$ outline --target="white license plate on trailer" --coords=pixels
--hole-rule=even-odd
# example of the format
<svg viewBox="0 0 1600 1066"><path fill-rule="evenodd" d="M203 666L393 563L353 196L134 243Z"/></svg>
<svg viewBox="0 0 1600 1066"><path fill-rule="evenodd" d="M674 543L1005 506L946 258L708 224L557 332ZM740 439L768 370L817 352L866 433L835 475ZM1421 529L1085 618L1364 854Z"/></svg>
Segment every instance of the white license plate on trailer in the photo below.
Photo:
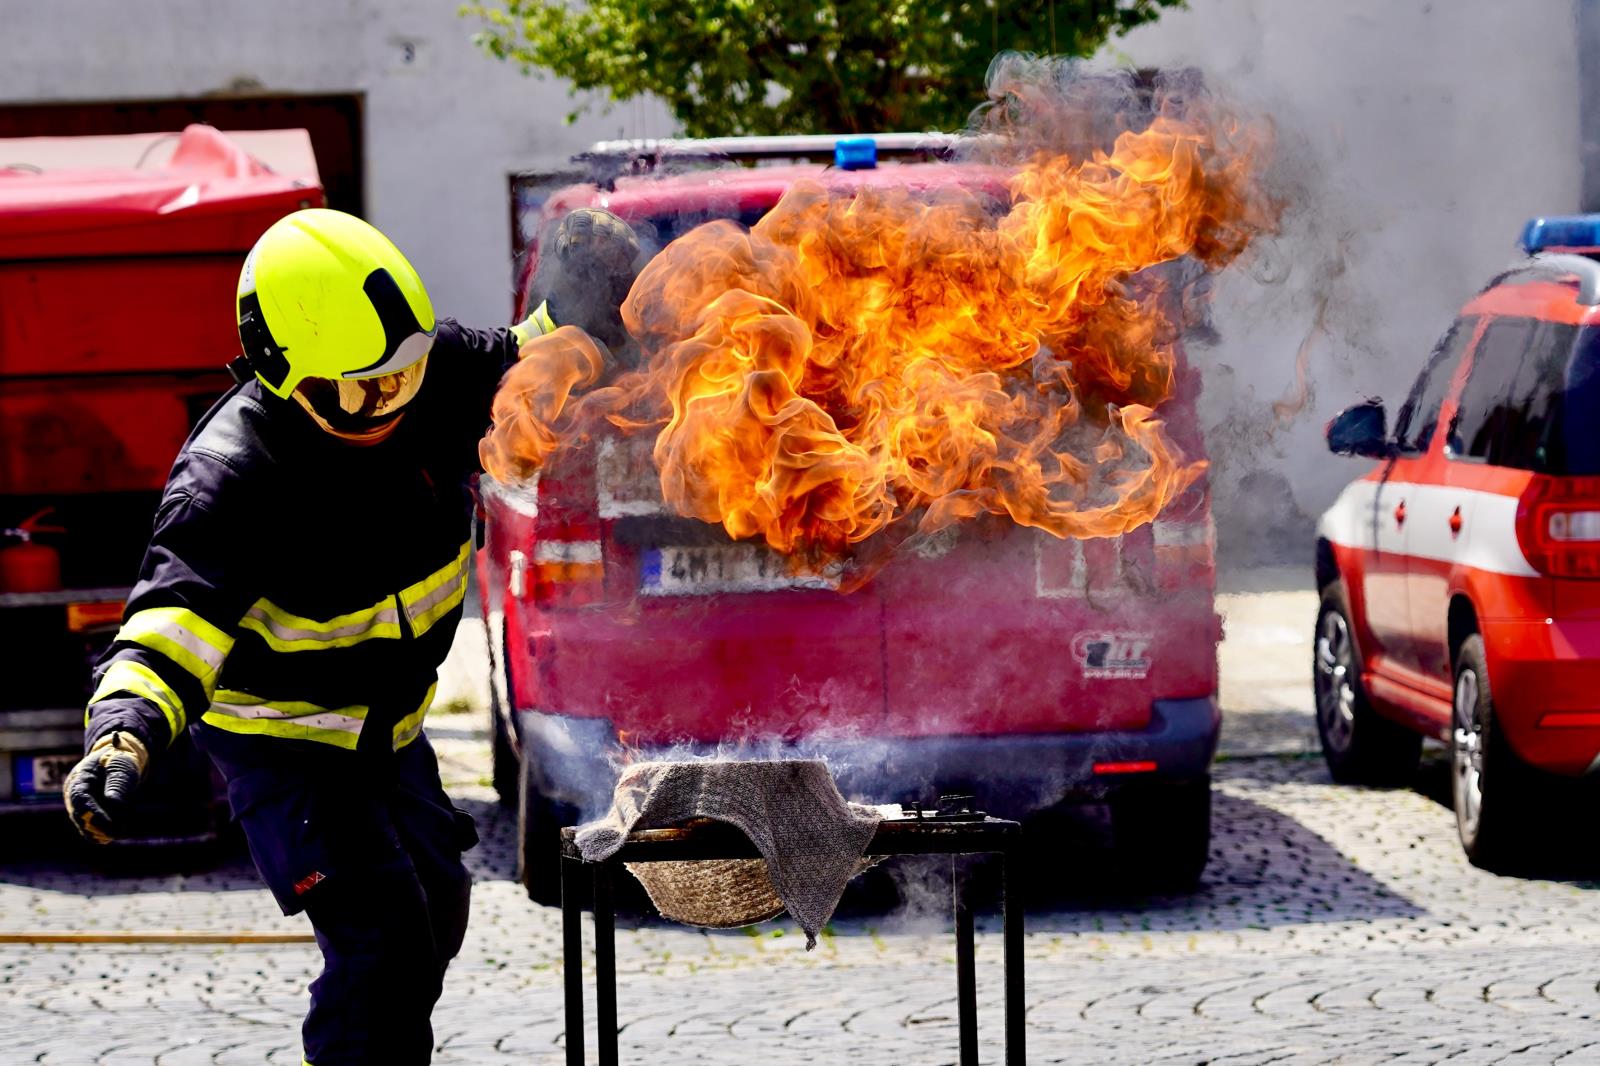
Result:
<svg viewBox="0 0 1600 1066"><path fill-rule="evenodd" d="M81 756L74 754L58 754L41 756L18 756L14 764L16 790L19 798L62 793L67 775Z"/></svg>
<svg viewBox="0 0 1600 1066"><path fill-rule="evenodd" d="M837 589L838 581L834 577L797 571L789 560L765 547L749 544L661 547L645 551L642 561L641 595L703 595L766 592L794 589Z"/></svg>

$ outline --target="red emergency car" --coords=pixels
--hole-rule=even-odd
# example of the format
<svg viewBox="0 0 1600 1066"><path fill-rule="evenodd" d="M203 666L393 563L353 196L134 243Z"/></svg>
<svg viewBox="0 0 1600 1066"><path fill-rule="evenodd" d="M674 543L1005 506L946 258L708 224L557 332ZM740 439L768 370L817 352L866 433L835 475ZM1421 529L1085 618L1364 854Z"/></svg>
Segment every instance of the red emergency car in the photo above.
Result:
<svg viewBox="0 0 1600 1066"><path fill-rule="evenodd" d="M1206 862L1209 839L1209 767L1218 735L1213 539L1207 487L1199 483L1155 522L1115 539L1071 541L1001 522L976 523L926 550L896 558L861 589L843 594L822 578L798 576L760 545L729 540L721 528L670 513L662 501L649 436L607 438L559 455L531 487L482 482L487 542L477 561L495 666L496 783L520 812L523 880L536 900L555 898L558 829L607 806L621 758L724 751L824 755L848 796L880 803L970 792L984 810L1019 817L1084 799L1109 802L1115 860L1129 879L1149 888L1192 886ZM709 217L754 222L802 177L844 188L895 185L935 192L956 183L1003 199L1005 178L996 171L947 163L903 162L845 170L808 161L638 177L564 188L543 204L546 222L577 206L602 206L629 220L653 248ZM1198 375L1180 364L1177 394L1160 412L1186 456L1205 455L1194 409ZM806 154L831 137L759 141L763 161Z"/></svg>
<svg viewBox="0 0 1600 1066"><path fill-rule="evenodd" d="M1314 677L1318 726L1327 763L1336 780L1401 783L1416 766L1423 735L1445 740L1452 753L1453 798L1461 842L1473 862L1493 869L1519 856L1531 826L1549 821L1539 802L1556 777L1584 775L1600 764L1600 433L1600 277L1600 216L1533 220L1523 235L1530 258L1497 278L1466 305L1431 354L1390 430L1377 400L1345 410L1328 425L1328 442L1334 452L1378 458L1378 466L1346 489L1321 520L1316 575L1323 596L1316 631Z"/></svg>

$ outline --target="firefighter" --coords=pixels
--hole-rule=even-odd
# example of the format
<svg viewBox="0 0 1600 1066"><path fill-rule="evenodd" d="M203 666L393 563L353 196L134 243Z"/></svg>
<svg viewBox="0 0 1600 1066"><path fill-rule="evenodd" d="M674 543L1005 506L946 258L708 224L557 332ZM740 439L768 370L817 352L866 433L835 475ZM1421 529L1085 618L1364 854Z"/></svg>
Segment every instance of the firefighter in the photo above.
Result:
<svg viewBox="0 0 1600 1066"><path fill-rule="evenodd" d="M476 330L436 317L421 280L402 254L372 226L340 212L315 208L289 215L268 229L245 260L236 295L242 354L230 367L239 383L203 418L176 458L120 631L99 665L87 715L85 751L65 783L67 810L78 831L98 842L110 841L151 761L188 729L221 772L259 872L285 913L306 912L325 959L303 1028L304 1059L313 1066L427 1064L433 1047L430 1014L466 929L470 882L461 854L477 841L473 823L445 794L423 721L461 613L470 563L471 477L496 384L527 338L555 327L547 308L511 328Z"/></svg>
<svg viewBox="0 0 1600 1066"><path fill-rule="evenodd" d="M637 273L640 246L632 228L619 216L597 209L580 209L565 215L543 245L554 253L541 258L532 290L543 300L532 316L543 324L577 325L605 345L612 366L632 366L637 360L637 351L622 322L621 306Z"/></svg>

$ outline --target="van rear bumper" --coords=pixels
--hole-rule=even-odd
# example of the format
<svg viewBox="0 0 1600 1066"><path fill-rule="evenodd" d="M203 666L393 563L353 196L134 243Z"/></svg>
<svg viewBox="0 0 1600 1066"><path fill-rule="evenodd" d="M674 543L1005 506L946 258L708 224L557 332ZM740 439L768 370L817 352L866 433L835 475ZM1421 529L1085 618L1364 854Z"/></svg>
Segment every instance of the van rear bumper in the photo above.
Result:
<svg viewBox="0 0 1600 1066"><path fill-rule="evenodd" d="M738 751L741 756L755 758L823 758L828 762L846 798L875 803L933 799L941 793L971 793L982 810L1017 817L1066 800L1090 801L1107 797L1121 787L1147 783L1192 781L1207 775L1220 731L1220 714L1214 697L1154 701L1149 726L1139 731L897 738L819 738L792 744L760 744ZM533 786L543 797L578 809L584 818L599 816L607 807L622 760L622 749L609 720L523 711L518 714L519 739ZM630 759L710 757L719 752L714 744L689 744L667 749L634 749Z"/></svg>

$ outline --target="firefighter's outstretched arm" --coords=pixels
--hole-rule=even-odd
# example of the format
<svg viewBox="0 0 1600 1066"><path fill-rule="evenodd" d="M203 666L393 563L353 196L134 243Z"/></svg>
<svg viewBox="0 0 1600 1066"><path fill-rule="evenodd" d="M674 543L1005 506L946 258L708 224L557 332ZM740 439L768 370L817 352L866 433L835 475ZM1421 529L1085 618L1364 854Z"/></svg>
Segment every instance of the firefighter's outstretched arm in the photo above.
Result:
<svg viewBox="0 0 1600 1066"><path fill-rule="evenodd" d="M231 542L209 511L190 495L170 492L162 503L138 581L129 598L120 630L95 671L95 688L86 712L85 755L69 774L64 791L67 809L75 827L87 838L106 843L152 761L209 706L222 665L234 643L231 631L250 604L246 591L224 576L226 551Z"/></svg>

